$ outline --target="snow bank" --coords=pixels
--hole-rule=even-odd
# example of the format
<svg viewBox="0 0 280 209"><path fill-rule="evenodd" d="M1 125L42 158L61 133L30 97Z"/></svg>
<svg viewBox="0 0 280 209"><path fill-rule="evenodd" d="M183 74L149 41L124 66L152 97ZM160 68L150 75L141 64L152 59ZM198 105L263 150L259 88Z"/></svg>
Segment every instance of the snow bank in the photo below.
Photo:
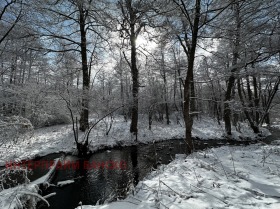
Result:
<svg viewBox="0 0 280 209"><path fill-rule="evenodd" d="M47 174L46 174L40 178L32 182L27 184L23 184L18 186L0 191L0 208L3 209L7 209L28 208L36 208L36 203L40 200L44 201L48 206L50 204L44 199L51 195L49 195L45 197L38 195L39 189L39 185L42 184L49 184L49 181L51 177L54 173L57 165L60 159L55 159L53 164Z"/></svg>
<svg viewBox="0 0 280 209"><path fill-rule="evenodd" d="M34 135L26 140L20 140L15 144L11 142L3 144L0 148L0 166L4 166L6 161L19 161L25 159L32 159L38 156L43 156L52 153L65 152L67 153L72 152L76 149L71 125L58 125L56 126L48 127L35 130ZM114 121L112 129L107 137L105 125L101 122L96 126L90 135L90 144L89 146L91 151L96 151L108 147L108 148L116 146L128 146L136 143L131 138L129 130L130 122L125 122L122 117L117 117ZM182 138L184 137L185 131L181 125L171 121L171 125L167 125L156 122L152 125L152 130L148 130L148 125L146 120L140 118L139 125L138 143L148 143L152 141L157 141ZM209 118L203 118L194 121L193 132L193 137L196 137L202 140L213 139L221 139L225 134L223 128L224 124L219 125L216 120ZM253 138L256 136L250 128L245 124L241 124L239 132L233 127L233 138L238 140L241 136L244 138ZM264 136L268 135L270 133L265 129L261 129ZM79 136L82 137L83 133L79 132Z"/></svg>
<svg viewBox="0 0 280 209"><path fill-rule="evenodd" d="M260 208L275 209L280 208L280 204L279 200L280 196L280 145L264 145L258 144L245 147L231 147L227 146L208 150L203 152L198 152L191 155L186 158L180 156L168 165L161 166L160 169L152 173L143 181L139 183L135 190L136 194L128 196L125 200L121 200L108 204L97 206L81 206L76 209L128 209L133 208L137 209L156 208L188 208L203 209L208 208L251 209Z"/></svg>

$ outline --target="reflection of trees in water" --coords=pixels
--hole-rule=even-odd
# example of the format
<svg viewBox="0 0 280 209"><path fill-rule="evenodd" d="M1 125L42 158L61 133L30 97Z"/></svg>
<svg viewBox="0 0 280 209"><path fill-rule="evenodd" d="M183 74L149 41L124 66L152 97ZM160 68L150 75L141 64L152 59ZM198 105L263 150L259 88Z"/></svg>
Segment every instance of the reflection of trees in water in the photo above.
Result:
<svg viewBox="0 0 280 209"><path fill-rule="evenodd" d="M133 183L135 187L138 184L139 180L139 174L138 159L138 151L137 146L133 146L131 147L131 151L130 153L132 165L133 177Z"/></svg>
<svg viewBox="0 0 280 209"><path fill-rule="evenodd" d="M124 199L130 193L134 191L133 189L146 174L151 172L153 168L157 167L157 163L167 163L171 160L171 156L174 157L176 153L184 153L185 147L184 141L180 140L181 141L169 141L146 145L133 146L120 149L112 150L109 152L104 152L96 153L88 159L81 159L74 157L66 158L65 161L78 161L80 166L79 169L73 169L59 170L56 177L54 177L55 182L65 180L70 178L75 179L75 183L66 186L62 188L54 188L48 193L57 192L57 194L53 199L49 199L50 203L56 208L71 208L72 206L76 207L81 200L83 204L96 204L99 199L99 203L115 201L118 199ZM112 170L105 168L93 168L92 163L96 161L96 165L103 162L105 163L108 161L114 161L119 163L122 161L127 163L127 169L123 170L119 168L113 169ZM89 161L91 166L90 169L84 169L84 161ZM56 199L67 199L67 203L61 203ZM42 207L45 209L48 207Z"/></svg>
<svg viewBox="0 0 280 209"><path fill-rule="evenodd" d="M116 201L118 197L120 199L125 198L130 191L133 186L136 186L139 181L138 156L137 146L134 146L131 148L120 151L107 153L104 157L104 153L100 154L95 154L95 157L90 159L90 164L94 161L99 162L113 161L118 162L118 167L113 169L103 168L93 168L89 170L82 169L77 172L77 176L83 175L83 183L85 187L82 188L85 190L97 191L93 194L89 194L95 196L90 200L92 201L93 199L96 205L97 200L101 204L107 202ZM127 165L125 169L122 170L119 166L120 166L120 162L126 162ZM83 165L83 162L80 162L80 165ZM87 189L88 186L92 187Z"/></svg>
<svg viewBox="0 0 280 209"><path fill-rule="evenodd" d="M122 153L122 154L119 160L119 162L123 161L127 163L126 169L122 170L123 169L115 170L114 173L115 177L110 179L114 180L114 182L112 182L111 186L114 185L114 188L110 191L115 191L115 199L118 198L122 199L126 197L131 191L132 188L136 186L139 181L139 177L138 158L138 153L137 146L133 146L128 149L120 153Z"/></svg>

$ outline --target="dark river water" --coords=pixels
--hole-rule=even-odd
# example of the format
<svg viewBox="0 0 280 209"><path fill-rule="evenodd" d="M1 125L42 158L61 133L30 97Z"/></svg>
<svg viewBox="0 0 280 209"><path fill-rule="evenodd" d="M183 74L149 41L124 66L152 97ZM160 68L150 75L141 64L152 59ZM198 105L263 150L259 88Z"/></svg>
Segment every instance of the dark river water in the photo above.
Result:
<svg viewBox="0 0 280 209"><path fill-rule="evenodd" d="M153 144L133 146L113 149L96 153L87 159L80 159L75 156L67 155L64 159L68 164L73 165L65 169L58 169L52 181L54 185L58 182L70 179L74 179L74 183L61 187L51 187L43 192L46 194L56 192L55 196L48 198L48 200L51 206L49 207L42 203L38 204L37 208L43 209L47 208L56 209L72 209L78 206L80 201L84 204L96 204L97 202L104 203L105 200L110 201L116 200L116 198L125 198L128 190L131 186L135 185L160 164L167 164L176 156L174 154L185 153L186 146L183 140L173 140ZM78 170L76 165L75 164L80 166ZM105 164L102 169L102 163Z"/></svg>
<svg viewBox="0 0 280 209"><path fill-rule="evenodd" d="M67 155L64 158L64 162L70 166L58 168L53 178L51 183L55 185L59 182L67 180L74 180L74 183L60 187L56 186L52 186L43 191L43 196L54 192L57 194L47 199L50 204L50 208L44 203L40 201L37 205L37 209L72 209L78 207L80 202L85 205L95 205L99 200L99 203L104 203L104 201L113 201L119 198L125 198L129 189L135 185L160 164L167 164L174 159L176 154L186 154L186 146L184 140L167 140L169 141L159 142L152 144L132 146L121 148L116 148L95 153L87 159L81 159L75 156ZM196 150L201 150L212 147L216 147L227 144L236 145L248 145L250 142L222 141L215 140L203 141L195 140L195 146ZM32 175L28 176L32 181L46 173L48 169L44 169L40 168L34 170ZM43 161L53 160L63 154L52 154L36 160ZM270 142L274 140L280 136L280 131L273 131L273 135L264 140Z"/></svg>

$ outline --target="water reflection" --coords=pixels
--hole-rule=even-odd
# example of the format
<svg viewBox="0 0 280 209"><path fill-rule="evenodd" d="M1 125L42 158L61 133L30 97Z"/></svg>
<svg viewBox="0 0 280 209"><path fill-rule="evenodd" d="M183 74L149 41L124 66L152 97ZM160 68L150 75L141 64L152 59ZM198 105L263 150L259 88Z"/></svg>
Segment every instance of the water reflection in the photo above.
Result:
<svg viewBox="0 0 280 209"><path fill-rule="evenodd" d="M139 180L139 175L138 160L138 151L137 146L132 146L131 149L130 156L132 163L132 167L133 179L133 183L135 187L138 184Z"/></svg>
<svg viewBox="0 0 280 209"><path fill-rule="evenodd" d="M175 140L172 150L170 148L170 142L163 142L155 144L134 146L118 149L114 149L110 151L106 151L93 154L89 159L80 159L74 156L66 156L64 160L66 162L80 163L79 169L63 169L57 170L52 183L56 185L58 182L70 179L74 179L75 183L60 187L52 187L43 193L47 194L56 191L56 195L47 199L50 203L50 209L73 208L77 207L80 201L84 204L96 204L97 202L102 203L106 200L109 201L113 201L117 198L125 198L130 187L137 185L139 181L143 179L158 163L169 163L176 153L181 153L184 148L182 150L182 140ZM110 169L112 165L105 162L112 162L110 161L116 162L120 165L120 162L126 162L126 169L122 169L121 166L113 166L114 169ZM37 206L37 208L44 209L48 207L42 203ZM85 169L84 163L87 165L96 165L89 168L90 169Z"/></svg>

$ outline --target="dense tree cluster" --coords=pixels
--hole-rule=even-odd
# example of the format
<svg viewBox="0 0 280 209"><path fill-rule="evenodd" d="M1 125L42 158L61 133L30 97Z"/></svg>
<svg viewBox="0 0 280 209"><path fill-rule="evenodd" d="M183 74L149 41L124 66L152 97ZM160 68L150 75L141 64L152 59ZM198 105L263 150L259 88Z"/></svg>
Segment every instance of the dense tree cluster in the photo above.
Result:
<svg viewBox="0 0 280 209"><path fill-rule="evenodd" d="M89 122L89 114L94 114L100 118L118 113L131 122L130 132L137 141L139 115L146 117L147 125L151 130L154 119L168 125L172 122L179 122L183 118L189 148L192 149L191 131L194 118L206 115L216 118L219 123L224 120L226 136L231 137L233 127L237 128L240 121L247 121L255 133L259 133L259 127L264 123L270 123L271 113L279 111L280 58L280 0L221 0L217 1L205 0L67 0L4 0L0 4L0 128L8 125L8 118L21 117L21 121L29 120L34 127L39 127L73 121L73 130L87 131L92 128ZM75 125L79 120L79 127Z"/></svg>

